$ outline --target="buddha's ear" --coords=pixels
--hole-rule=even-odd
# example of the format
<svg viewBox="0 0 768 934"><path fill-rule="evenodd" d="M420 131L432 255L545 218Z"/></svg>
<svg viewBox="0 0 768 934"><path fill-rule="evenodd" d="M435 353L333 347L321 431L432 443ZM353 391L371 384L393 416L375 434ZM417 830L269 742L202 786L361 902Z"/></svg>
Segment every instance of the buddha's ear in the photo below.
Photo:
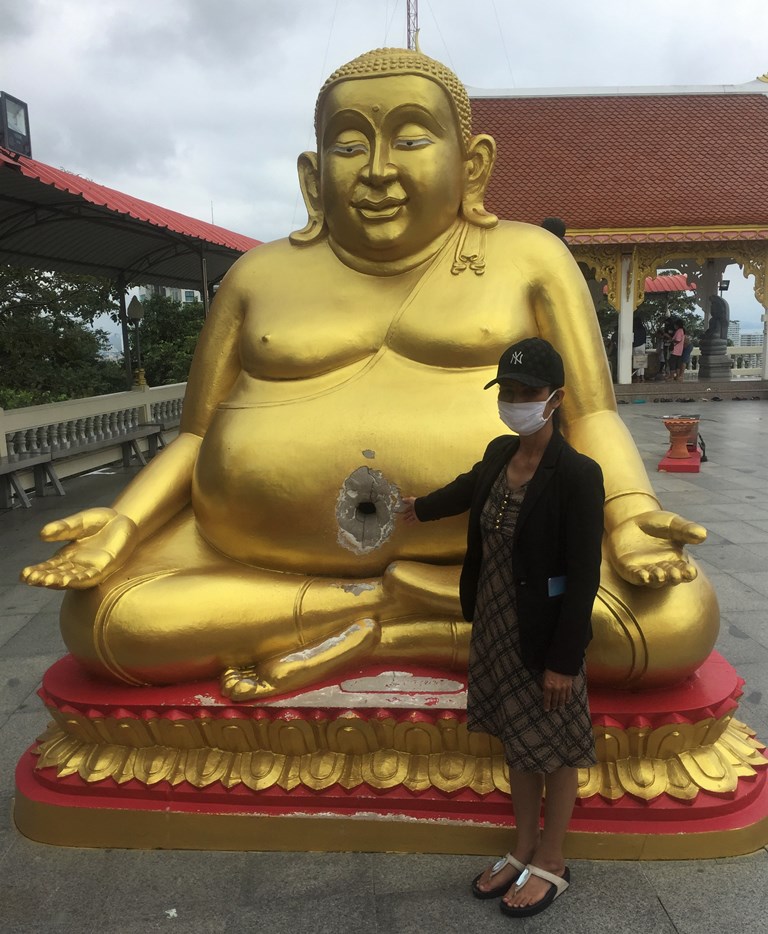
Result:
<svg viewBox="0 0 768 934"><path fill-rule="evenodd" d="M465 189L462 201L462 216L471 224L485 228L494 227L498 222L498 218L486 210L483 203L486 190L489 182L496 156L496 144L491 136L483 134L473 137L468 147L465 165Z"/></svg>
<svg viewBox="0 0 768 934"><path fill-rule="evenodd" d="M304 228L290 234L289 239L291 243L295 245L308 244L320 239L325 235L325 223L320 194L320 179L318 167L318 158L316 152L306 151L299 156L297 166L301 191L308 215L308 222Z"/></svg>

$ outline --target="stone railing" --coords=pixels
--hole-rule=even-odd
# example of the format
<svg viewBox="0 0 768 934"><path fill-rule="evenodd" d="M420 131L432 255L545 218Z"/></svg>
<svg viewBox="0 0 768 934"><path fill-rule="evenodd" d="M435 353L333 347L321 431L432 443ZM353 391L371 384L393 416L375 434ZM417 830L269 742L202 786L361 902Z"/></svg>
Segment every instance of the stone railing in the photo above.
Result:
<svg viewBox="0 0 768 934"><path fill-rule="evenodd" d="M732 378L746 377L753 378L761 378L762 371L763 345L747 345L745 346L727 346L726 351L731 358L731 364ZM691 362L694 369L698 369L698 360L700 356L700 349L695 347Z"/></svg>
<svg viewBox="0 0 768 934"><path fill-rule="evenodd" d="M731 359L731 378L739 378L760 379L762 375L762 368L763 346L730 346L725 349ZM697 346L692 352L690 366L686 375L687 379L697 378L697 374L700 355L700 350ZM655 360L657 350L649 348L647 352L650 361ZM655 362L650 369L656 370Z"/></svg>
<svg viewBox="0 0 768 934"><path fill-rule="evenodd" d="M41 453L50 452L66 458L58 469L61 476L69 476L113 462L120 457L119 442L139 426L153 423L162 425L168 441L174 436L179 423L186 383L167 386L138 388L125 392L10 410L0 409L0 456L19 462ZM114 438L116 447L105 446L102 442ZM99 451L88 451L88 445L98 443Z"/></svg>

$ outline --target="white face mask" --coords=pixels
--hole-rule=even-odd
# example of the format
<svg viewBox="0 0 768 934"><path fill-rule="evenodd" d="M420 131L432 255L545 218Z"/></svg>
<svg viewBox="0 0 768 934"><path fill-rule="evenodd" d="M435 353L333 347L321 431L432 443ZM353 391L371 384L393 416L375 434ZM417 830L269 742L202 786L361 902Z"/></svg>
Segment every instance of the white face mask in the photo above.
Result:
<svg viewBox="0 0 768 934"><path fill-rule="evenodd" d="M522 436L534 434L546 425L552 413L545 419L543 414L547 404L553 397L558 390L554 390L546 400L522 403L511 403L499 401L498 406L499 416L503 423L511 430Z"/></svg>

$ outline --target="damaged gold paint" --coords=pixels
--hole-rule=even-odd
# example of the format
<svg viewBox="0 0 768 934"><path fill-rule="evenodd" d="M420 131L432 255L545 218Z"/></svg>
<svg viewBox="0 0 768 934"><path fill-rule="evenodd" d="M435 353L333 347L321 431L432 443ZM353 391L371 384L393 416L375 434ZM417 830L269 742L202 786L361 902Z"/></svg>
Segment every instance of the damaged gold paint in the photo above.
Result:
<svg viewBox="0 0 768 934"><path fill-rule="evenodd" d="M382 471L363 466L356 469L345 481L340 491L336 506L336 513L338 524L338 542L343 547L358 554L365 554L378 548L390 538L394 530L396 513L401 501L400 492L394 484L386 480Z"/></svg>
<svg viewBox="0 0 768 934"><path fill-rule="evenodd" d="M287 664L308 662L333 651L334 649L343 647L349 638L365 630L375 630L378 626L371 620L364 620L347 627L344 631L317 644L309 646L301 650L285 656L282 661Z"/></svg>

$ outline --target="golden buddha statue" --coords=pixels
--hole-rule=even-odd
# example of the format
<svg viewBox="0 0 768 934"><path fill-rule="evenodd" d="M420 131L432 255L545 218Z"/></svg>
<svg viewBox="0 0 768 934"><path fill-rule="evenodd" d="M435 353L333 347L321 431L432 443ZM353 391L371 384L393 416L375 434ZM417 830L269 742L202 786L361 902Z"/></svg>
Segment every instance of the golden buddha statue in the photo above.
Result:
<svg viewBox="0 0 768 934"><path fill-rule="evenodd" d="M705 538L705 529L660 508L630 434L618 416L596 315L581 273L563 243L539 227L497 220L482 204L495 156L494 140L471 132L470 100L453 72L418 52L384 49L365 54L334 72L320 91L316 111L317 149L300 155L297 167L310 221L290 238L261 246L241 257L222 282L192 363L179 436L133 480L110 508L89 509L44 527L43 539L69 542L51 559L22 572L29 584L67 589L61 616L65 644L87 669L129 684L159 684L221 676L222 691L235 699L258 698L305 687L367 662L421 663L456 669L465 666L470 624L461 620L457 580L465 547L466 517L410 526L396 520L401 494L422 495L467 470L501 429L494 399L484 392L502 350L521 338L540 334L559 350L567 371L562 430L572 445L601 463L606 487L604 557L588 661L592 684L632 688L671 684L695 670L711 651L718 630L717 598L684 549Z"/></svg>

